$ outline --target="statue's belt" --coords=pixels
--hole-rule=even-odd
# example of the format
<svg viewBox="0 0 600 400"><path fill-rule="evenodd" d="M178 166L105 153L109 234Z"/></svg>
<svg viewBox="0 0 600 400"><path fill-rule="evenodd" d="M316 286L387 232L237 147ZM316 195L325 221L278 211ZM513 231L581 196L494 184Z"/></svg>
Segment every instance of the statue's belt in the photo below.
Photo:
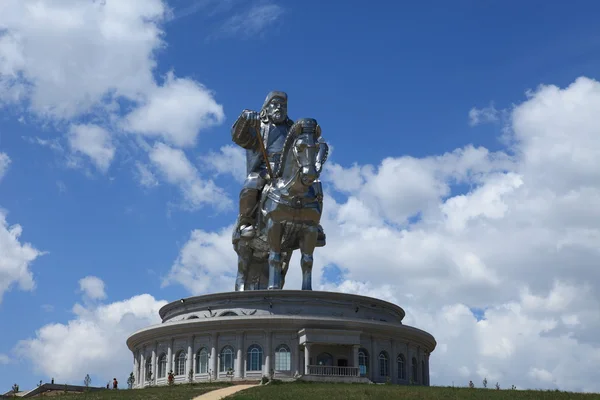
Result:
<svg viewBox="0 0 600 400"><path fill-rule="evenodd" d="M298 209L302 208L307 204L314 203L319 200L315 197L301 197L287 198L275 195L271 192L267 192L267 197L276 202L293 208L298 208Z"/></svg>

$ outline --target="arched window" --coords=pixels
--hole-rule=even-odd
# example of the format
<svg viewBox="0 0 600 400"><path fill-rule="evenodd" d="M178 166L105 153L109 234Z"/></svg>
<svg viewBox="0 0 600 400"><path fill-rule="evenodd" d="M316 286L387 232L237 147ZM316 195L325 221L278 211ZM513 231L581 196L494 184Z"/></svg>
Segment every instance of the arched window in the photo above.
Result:
<svg viewBox="0 0 600 400"><path fill-rule="evenodd" d="M153 377L152 364L152 358L150 357L148 357L146 361L145 368L145 378L146 382L150 382Z"/></svg>
<svg viewBox="0 0 600 400"><path fill-rule="evenodd" d="M426 376L425 365L424 360L422 360L421 365L421 384L425 385L426 383Z"/></svg>
<svg viewBox="0 0 600 400"><path fill-rule="evenodd" d="M208 372L208 353L207 349L203 346L196 354L196 373L200 374L204 374Z"/></svg>
<svg viewBox="0 0 600 400"><path fill-rule="evenodd" d="M162 378L166 377L167 361L167 355L163 353L159 358L158 365L158 378Z"/></svg>
<svg viewBox="0 0 600 400"><path fill-rule="evenodd" d="M378 360L379 358L379 372L380 376L385 377L389 376L388 354L384 351L383 350L379 355Z"/></svg>
<svg viewBox="0 0 600 400"><path fill-rule="evenodd" d="M231 311L227 311L220 314L221 317L226 316L237 316L238 314L234 313L236 312Z"/></svg>
<svg viewBox="0 0 600 400"><path fill-rule="evenodd" d="M369 369L369 359L367 350L363 348L361 348L358 353L360 375L365 377L368 373Z"/></svg>
<svg viewBox="0 0 600 400"><path fill-rule="evenodd" d="M414 383L417 383L418 381L418 368L417 361L415 357L413 357L412 360L412 374L411 378L413 379Z"/></svg>
<svg viewBox="0 0 600 400"><path fill-rule="evenodd" d="M185 375L186 353L182 350L181 350L177 353L176 357L175 364L175 375Z"/></svg>
<svg viewBox="0 0 600 400"><path fill-rule="evenodd" d="M397 358L397 374L398 379L405 380L406 378L406 372L405 359L403 355L404 354L399 354Z"/></svg>
<svg viewBox="0 0 600 400"><path fill-rule="evenodd" d="M289 347L285 344L281 344L276 348L275 353L275 371L291 371L291 352Z"/></svg>
<svg viewBox="0 0 600 400"><path fill-rule="evenodd" d="M234 352L232 346L226 346L222 348L222 349L219 355L220 360L219 365L219 372L226 372L233 369L234 365Z"/></svg>
<svg viewBox="0 0 600 400"><path fill-rule="evenodd" d="M330 354L325 352L320 354L317 357L317 365L324 366L333 366L333 356Z"/></svg>
<svg viewBox="0 0 600 400"><path fill-rule="evenodd" d="M249 347L247 353L247 362L246 371L258 371L262 370L262 359L263 353L262 348L258 345L254 344Z"/></svg>

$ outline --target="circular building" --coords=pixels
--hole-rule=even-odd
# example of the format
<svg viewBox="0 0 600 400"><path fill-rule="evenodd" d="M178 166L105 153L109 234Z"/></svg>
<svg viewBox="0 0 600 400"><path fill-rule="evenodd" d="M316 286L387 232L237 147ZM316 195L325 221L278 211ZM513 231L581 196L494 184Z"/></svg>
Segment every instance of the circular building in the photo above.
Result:
<svg viewBox="0 0 600 400"><path fill-rule="evenodd" d="M133 388L167 384L168 372L173 371L175 383L217 380L259 380L264 376L280 379L299 379L315 381L364 382L383 382L429 385L429 356L437 344L433 336L422 330L401 324L405 314L402 308L388 302L369 297L333 292L286 290L259 290L221 293L185 298L165 305L159 312L163 323L134 332L126 341L133 354L135 380Z"/></svg>

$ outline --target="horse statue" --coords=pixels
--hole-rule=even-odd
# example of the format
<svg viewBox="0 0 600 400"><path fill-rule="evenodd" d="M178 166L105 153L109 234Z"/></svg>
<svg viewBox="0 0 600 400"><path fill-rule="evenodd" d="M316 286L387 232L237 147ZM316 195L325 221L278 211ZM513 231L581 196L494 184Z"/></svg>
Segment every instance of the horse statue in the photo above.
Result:
<svg viewBox="0 0 600 400"><path fill-rule="evenodd" d="M280 159L270 180L262 190L257 207L256 234L251 238L242 237L238 230L234 230L232 241L238 257L238 269L235 286L235 291L273 289L282 289L293 251L299 249L301 253L302 290L312 290L312 270L314 248L325 246L325 238L318 238L318 228L322 214L323 196L319 178L330 148L321 138L321 129L315 119L303 118L294 123L287 134Z"/></svg>

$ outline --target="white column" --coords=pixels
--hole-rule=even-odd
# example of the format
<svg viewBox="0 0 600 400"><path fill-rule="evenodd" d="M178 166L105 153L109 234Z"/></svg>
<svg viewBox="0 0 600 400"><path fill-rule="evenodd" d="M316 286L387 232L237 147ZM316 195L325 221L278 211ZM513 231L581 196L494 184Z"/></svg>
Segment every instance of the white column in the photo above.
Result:
<svg viewBox="0 0 600 400"><path fill-rule="evenodd" d="M188 338L188 347L187 351L186 368L186 381L190 370L192 368L193 362L193 347L194 337L192 334L192 336Z"/></svg>
<svg viewBox="0 0 600 400"><path fill-rule="evenodd" d="M139 350L135 350L133 353L133 357L134 363L133 361L134 377L134 385L137 386L139 382L138 361L139 363Z"/></svg>
<svg viewBox="0 0 600 400"><path fill-rule="evenodd" d="M271 358L270 356L272 352L272 333L270 332L266 332L266 344L264 354L264 358L263 375L266 376L270 376L270 372L272 368L271 365Z"/></svg>
<svg viewBox="0 0 600 400"><path fill-rule="evenodd" d="M141 366L140 371L141 379L140 381L142 388L145 384L146 379L145 368L145 347L144 345L140 354L140 364Z"/></svg>
<svg viewBox="0 0 600 400"><path fill-rule="evenodd" d="M390 365L390 374L391 382L396 383L397 383L398 379L397 377L398 373L397 357L396 342L392 338L391 343Z"/></svg>
<svg viewBox="0 0 600 400"><path fill-rule="evenodd" d="M406 370L406 377L408 382L410 383L411 379L414 381L414 377L412 377L412 360L410 356L409 349L409 344L410 343L406 342L406 354L405 352L406 364L405 366Z"/></svg>
<svg viewBox="0 0 600 400"><path fill-rule="evenodd" d="M353 348L353 367L358 368L357 376L360 376L359 357L359 353L360 345L354 345Z"/></svg>
<svg viewBox="0 0 600 400"><path fill-rule="evenodd" d="M217 369L218 367L217 359L218 333L216 333L211 335L211 348L210 367L213 379L217 379L218 373Z"/></svg>
<svg viewBox="0 0 600 400"><path fill-rule="evenodd" d="M377 357L375 353L376 352L375 347L375 340L373 336L371 336L371 350L369 367L370 371L368 371L370 375L370 379L375 382L376 373Z"/></svg>
<svg viewBox="0 0 600 400"><path fill-rule="evenodd" d="M173 339L171 339L168 344L167 357L166 373L165 377L168 378L168 375L173 368L173 352L172 354L173 348Z"/></svg>
<svg viewBox="0 0 600 400"><path fill-rule="evenodd" d="M152 356L151 360L152 364L151 367L152 376L151 381L156 384L157 375L156 371L157 361L157 348L158 344L159 343L155 342L155 346L152 350Z"/></svg>
<svg viewBox="0 0 600 400"><path fill-rule="evenodd" d="M309 370L310 354L310 349L311 345L307 343L305 343L304 353L305 365L305 369L304 374L307 375L309 374Z"/></svg>
<svg viewBox="0 0 600 400"><path fill-rule="evenodd" d="M237 354L234 375L234 377L239 378L243 377L243 356L244 350L243 348L244 344L243 337L244 333L242 332L238 332L237 337Z"/></svg>

